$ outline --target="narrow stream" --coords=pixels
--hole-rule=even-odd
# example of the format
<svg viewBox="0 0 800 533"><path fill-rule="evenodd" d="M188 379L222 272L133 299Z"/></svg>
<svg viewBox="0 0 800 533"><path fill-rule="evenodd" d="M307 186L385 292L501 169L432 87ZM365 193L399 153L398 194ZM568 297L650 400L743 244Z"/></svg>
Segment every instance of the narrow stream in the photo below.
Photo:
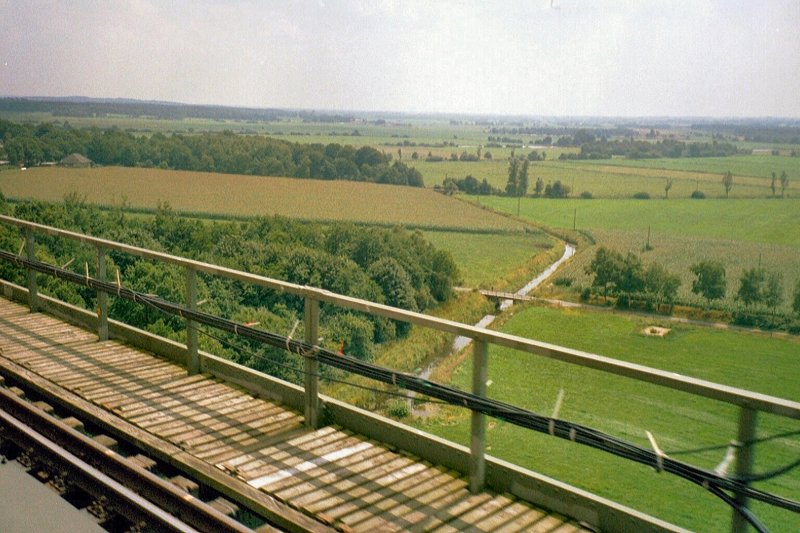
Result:
<svg viewBox="0 0 800 533"><path fill-rule="evenodd" d="M566 244L564 253L561 258L552 264L544 271L521 288L515 294L521 296L526 296L546 280L567 260L575 254L575 247L569 244ZM467 337L459 336L454 340L450 354L448 356L459 352L468 346L473 340ZM439 357L430 362L419 374L420 377L427 379L429 378L434 369L443 358ZM474 326L478 327L485 328L493 322L497 315L486 315ZM513 300L504 300L499 307L501 312L507 309L513 304Z"/></svg>

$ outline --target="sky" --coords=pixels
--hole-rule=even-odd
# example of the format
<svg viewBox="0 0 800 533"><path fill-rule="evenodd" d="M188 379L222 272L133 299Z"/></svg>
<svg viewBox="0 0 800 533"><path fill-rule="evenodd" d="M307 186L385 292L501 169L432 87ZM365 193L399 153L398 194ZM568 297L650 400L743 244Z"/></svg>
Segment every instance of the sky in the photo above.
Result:
<svg viewBox="0 0 800 533"><path fill-rule="evenodd" d="M800 117L800 0L314 0L302 1L284 0L0 0L0 96L80 96L153 100L200 104L341 111L383 111L550 116L591 116Z"/></svg>

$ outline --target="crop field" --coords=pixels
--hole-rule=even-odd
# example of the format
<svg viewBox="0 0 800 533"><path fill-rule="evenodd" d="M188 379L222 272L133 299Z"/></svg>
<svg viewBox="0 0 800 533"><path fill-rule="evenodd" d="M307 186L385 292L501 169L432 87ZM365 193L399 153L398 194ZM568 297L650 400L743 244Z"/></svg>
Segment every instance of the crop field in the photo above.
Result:
<svg viewBox="0 0 800 533"><path fill-rule="evenodd" d="M600 165L610 165L693 172L720 174L730 171L736 176L751 176L771 179L771 172L775 172L779 176L784 170L790 178L796 180L800 179L800 158L796 157L761 155L742 155L740 156L697 158L683 158L641 159L637 160L623 159L617 159L586 162L579 162L579 164Z"/></svg>
<svg viewBox="0 0 800 533"><path fill-rule="evenodd" d="M424 237L438 248L450 252L459 268L462 276L462 284L467 287L493 287L503 290L512 288L516 291L526 280L515 286L503 286L503 280L512 277L517 270L540 257L543 252L553 250L553 254L546 254L546 263L555 261L563 252L563 245L542 231L499 235L425 231ZM550 261L550 255L556 256ZM527 275L533 277L528 270ZM535 266L531 265L534 272Z"/></svg>
<svg viewBox="0 0 800 533"><path fill-rule="evenodd" d="M592 427L649 448L645 431L651 431L666 454L712 470L723 459L726 443L735 438L738 413L732 406L624 378L502 348L489 347L489 396L547 415L551 414L560 388L566 393L558 418ZM651 319L588 311L528 307L516 312L500 329L505 332L794 400L800 400L800 381L786 378L797 374L800 339L681 325ZM730 521L730 509L703 489L668 474L658 474L650 467L639 465L559 439L525 430L495 419L487 419L487 453L575 485L694 530L707 531L725 529ZM415 422L418 427L464 444L469 442L469 414L464 410L444 412L439 418ZM755 471L764 472L797 460L797 437L788 437L757 446ZM793 514L755 504L755 512L773 531L789 531L797 521ZM800 473L796 470L759 487L796 499L800 496ZM798 429L795 422L772 416L759 416L759 437ZM452 383L465 390L471 389L470 357L455 370ZM641 330L653 324L673 329L663 338L644 335ZM683 455L676 451L719 445L719 450Z"/></svg>
<svg viewBox="0 0 800 533"><path fill-rule="evenodd" d="M544 183L560 181L571 188L573 196L577 196L582 192L587 191L597 198L629 198L636 192L646 192L653 198L664 198L666 181L672 178L672 187L669 192L669 198L688 198L696 190L700 190L708 197L724 197L725 193L721 182L723 174L692 170L664 169L635 165L641 161L621 160L592 162L551 160L551 156L557 157L553 150L547 149L548 160L532 162L529 171L529 193L532 193L537 178L541 177ZM470 174L480 181L485 179L494 187L503 190L508 178L508 159L474 162L448 161L437 162L415 161L409 162L424 175L426 186L441 185L446 177L463 178ZM767 197L771 195L770 179L757 175L742 175L734 173L733 184L729 194L733 198ZM433 153L447 157L449 153L458 149L432 149ZM743 156L758 160L765 160L763 156ZM791 188L791 180L787 195L798 194ZM627 164L614 164L618 161L623 161ZM662 161L683 161L679 159Z"/></svg>
<svg viewBox="0 0 800 533"><path fill-rule="evenodd" d="M83 169L40 168L23 171L16 170L0 172L0 190L8 197L16 199L29 198L58 202L71 193L85 194L88 202L107 206L126 204L133 208L154 209L159 202L168 202L176 211L217 216L243 217L277 215L313 220L343 220L367 223L396 224L433 229L443 228L482 232L522 231L523 225L508 218L425 189L342 181L306 180L119 167Z"/></svg>
<svg viewBox="0 0 800 533"><path fill-rule="evenodd" d="M521 216L553 228L572 229L575 214L577 229L600 229L645 232L649 226L653 234L711 238L800 247L800 199L717 199L695 200L684 199L666 200L583 200L571 199L559 200L523 198L521 204ZM506 213L516 213L517 198L481 197L480 203Z"/></svg>

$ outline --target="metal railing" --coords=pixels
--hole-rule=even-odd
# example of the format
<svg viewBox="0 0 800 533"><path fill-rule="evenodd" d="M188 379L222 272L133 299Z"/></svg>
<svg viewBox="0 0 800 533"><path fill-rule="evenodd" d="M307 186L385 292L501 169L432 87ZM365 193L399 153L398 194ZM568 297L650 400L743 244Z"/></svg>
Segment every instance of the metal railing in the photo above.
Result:
<svg viewBox="0 0 800 533"><path fill-rule="evenodd" d="M470 338L475 342L473 366L473 393L484 398L486 394L488 345L492 344L645 382L734 405L740 408L737 439L741 446L736 460L735 476L746 479L750 474L754 460L753 441L755 437L759 412L800 420L800 403L589 353L486 329L334 293L323 289L295 284L206 263L0 215L0 222L20 228L24 236L24 251L28 259L35 259L35 233L75 240L96 247L97 264L96 273L98 279L106 279L105 256L111 250L182 267L185 271L186 309L196 309L196 275L201 272L299 296L304 299L305 342L310 345L317 344L319 323L319 303L324 302L348 309ZM484 487L486 470L485 461L485 414L473 410L471 420L471 438L470 489L477 492ZM304 358L305 419L308 426L316 427L320 419L319 408L318 363L314 356ZM187 337L186 366L191 374L201 371L197 339L197 323L186 319ZM102 339L108 338L108 302L105 292L98 291L98 336ZM33 312L37 309L37 289L36 274L30 267L27 275L30 307ZM732 531L745 531L748 523L741 514L734 510ZM735 494L736 504L747 507L746 495Z"/></svg>

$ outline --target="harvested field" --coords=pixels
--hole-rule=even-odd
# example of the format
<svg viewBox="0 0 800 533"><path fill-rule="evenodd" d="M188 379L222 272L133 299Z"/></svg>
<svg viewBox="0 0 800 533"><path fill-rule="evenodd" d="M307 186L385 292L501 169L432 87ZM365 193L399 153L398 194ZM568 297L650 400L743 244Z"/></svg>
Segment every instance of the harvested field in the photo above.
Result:
<svg viewBox="0 0 800 533"><path fill-rule="evenodd" d="M434 229L455 229L480 232L521 231L523 225L509 219L427 189L344 181L328 181L137 168L108 167L85 169L42 168L0 173L0 190L8 197L16 199L28 198L49 201L60 201L70 193L85 195L88 203L111 206L125 203L132 208L153 209L161 202L168 202L176 211L217 216L243 217L277 215L310 220L339 220L420 227Z"/></svg>

